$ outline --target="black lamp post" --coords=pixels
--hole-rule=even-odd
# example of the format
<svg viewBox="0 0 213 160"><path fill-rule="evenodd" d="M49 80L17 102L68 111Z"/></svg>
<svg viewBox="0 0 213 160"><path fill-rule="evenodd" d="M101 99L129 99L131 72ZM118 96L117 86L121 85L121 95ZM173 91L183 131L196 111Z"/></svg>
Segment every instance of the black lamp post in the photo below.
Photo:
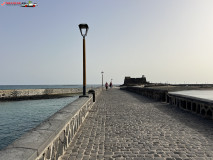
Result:
<svg viewBox="0 0 213 160"><path fill-rule="evenodd" d="M85 42L85 38L87 34L89 28L87 24L79 24L79 28L82 36L83 36L83 96L80 97L87 97L86 94L86 51Z"/></svg>

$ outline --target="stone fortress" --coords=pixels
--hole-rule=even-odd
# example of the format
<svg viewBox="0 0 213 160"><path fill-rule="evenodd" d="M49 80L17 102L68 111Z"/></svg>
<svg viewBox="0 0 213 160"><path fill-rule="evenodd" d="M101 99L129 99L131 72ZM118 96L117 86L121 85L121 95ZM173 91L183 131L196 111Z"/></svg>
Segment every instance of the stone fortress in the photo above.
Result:
<svg viewBox="0 0 213 160"><path fill-rule="evenodd" d="M143 74L141 78L132 78L128 76L125 77L124 82L124 86L133 86L138 85L136 86L140 85L144 85L150 83L146 81L146 78Z"/></svg>

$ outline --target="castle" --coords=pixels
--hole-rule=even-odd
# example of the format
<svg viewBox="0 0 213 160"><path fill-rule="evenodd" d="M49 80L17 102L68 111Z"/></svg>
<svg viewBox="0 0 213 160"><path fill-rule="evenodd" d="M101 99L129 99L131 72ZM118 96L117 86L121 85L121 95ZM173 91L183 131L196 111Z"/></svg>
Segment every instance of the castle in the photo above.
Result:
<svg viewBox="0 0 213 160"><path fill-rule="evenodd" d="M125 77L124 82L124 86L130 86L139 85L143 85L148 83L150 83L146 81L146 77L143 75L142 74L142 78L137 78Z"/></svg>

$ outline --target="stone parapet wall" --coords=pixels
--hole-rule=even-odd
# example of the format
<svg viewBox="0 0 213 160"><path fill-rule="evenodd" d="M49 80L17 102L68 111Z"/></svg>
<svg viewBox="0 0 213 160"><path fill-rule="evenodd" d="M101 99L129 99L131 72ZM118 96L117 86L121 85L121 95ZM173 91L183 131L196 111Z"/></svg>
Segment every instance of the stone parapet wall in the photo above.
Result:
<svg viewBox="0 0 213 160"><path fill-rule="evenodd" d="M164 102L166 101L166 97L168 96L166 96L168 92L165 90L160 90L149 88L140 87L136 87L126 86L128 87L123 87L122 89L136 93L150 98L160 101Z"/></svg>
<svg viewBox="0 0 213 160"><path fill-rule="evenodd" d="M89 98L84 97L80 98L66 106L62 109L53 115L38 126L25 134L6 148L0 152L0 159L4 160L15 160L13 159L20 160L56 160L63 154L65 150L70 144L73 138L78 130L80 126L83 122L94 103L93 102L92 95L89 95ZM96 89L96 99L101 91L101 89Z"/></svg>
<svg viewBox="0 0 213 160"><path fill-rule="evenodd" d="M120 89L122 89L136 93L146 97L154 99L158 101L165 102L170 103L168 104L174 105L178 107L183 110L191 112L191 113L199 115L205 118L212 119L213 119L213 101L201 99L202 98L198 98L187 96L183 96L173 93L171 93L166 90L149 88L135 87L124 87Z"/></svg>
<svg viewBox="0 0 213 160"><path fill-rule="evenodd" d="M213 101L209 100L206 100L198 98L187 96L180 95L173 93L168 93L167 98L167 103L168 103L186 111L188 111L194 114L195 114L199 115L205 118L212 119L213 119Z"/></svg>
<svg viewBox="0 0 213 160"><path fill-rule="evenodd" d="M25 89L7 90L0 90L0 101L7 100L13 100L37 98L44 98L53 97L59 95L74 94L82 93L82 88L67 88L63 89ZM87 91L90 89L92 88L88 88Z"/></svg>

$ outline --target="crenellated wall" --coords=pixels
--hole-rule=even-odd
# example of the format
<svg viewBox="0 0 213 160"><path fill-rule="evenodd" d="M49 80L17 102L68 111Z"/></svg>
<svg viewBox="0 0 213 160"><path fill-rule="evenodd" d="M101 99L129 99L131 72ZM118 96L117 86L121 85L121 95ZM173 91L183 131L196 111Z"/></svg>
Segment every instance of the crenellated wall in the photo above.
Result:
<svg viewBox="0 0 213 160"><path fill-rule="evenodd" d="M83 122L94 103L93 100L92 95L90 95L89 98L84 97L78 99L70 104L66 106L34 129L30 131L25 134L20 138L14 142L5 149L0 152L0 159L4 160L15 160L13 159L20 160L56 160L62 155L71 142L76 133ZM96 88L96 100L101 91L101 90Z"/></svg>

